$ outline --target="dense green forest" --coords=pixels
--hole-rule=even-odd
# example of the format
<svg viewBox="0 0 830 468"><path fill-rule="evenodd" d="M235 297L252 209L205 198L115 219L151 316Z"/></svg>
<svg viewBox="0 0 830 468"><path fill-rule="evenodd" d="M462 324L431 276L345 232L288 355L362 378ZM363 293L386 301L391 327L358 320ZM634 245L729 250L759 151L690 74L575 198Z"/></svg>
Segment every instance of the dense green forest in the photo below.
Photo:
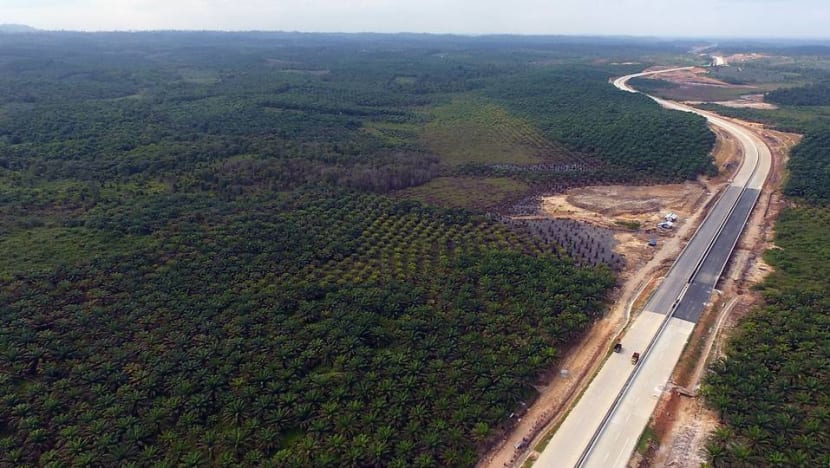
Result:
<svg viewBox="0 0 830 468"><path fill-rule="evenodd" d="M595 155L597 166L609 172L609 177L622 181L640 180L644 182L658 178L665 180L692 179L703 172L715 170L710 158L696 157L711 148L714 143L714 134L706 128L702 117L669 111L655 106L649 98L640 94L632 96L608 85L609 74L604 70L586 69L576 73L572 70L547 70L535 71L501 80L486 93L518 114L528 116L551 138L582 154ZM665 135L675 135L673 145L664 146L656 143ZM579 170L589 170L590 164L579 164Z"/></svg>
<svg viewBox="0 0 830 468"><path fill-rule="evenodd" d="M784 188L785 194L814 204L825 205L830 201L830 106L820 104L822 98L816 98L814 94L820 85L783 89L775 96L790 96L778 102L782 107L772 110L744 109L731 108L712 104L701 106L721 114L763 123L782 130L804 134L804 139L792 151L788 166L789 178ZM830 97L830 87L823 92ZM794 103L808 101L808 104L800 105ZM779 91L768 93L768 98Z"/></svg>
<svg viewBox="0 0 830 468"><path fill-rule="evenodd" d="M28 182L64 180L98 184L105 181L174 180L173 189L240 193L252 188L291 189L303 184L324 182L383 193L423 184L438 176L504 176L546 188L622 180L682 180L712 168L708 154L714 139L699 117L662 110L643 96L622 94L607 85L608 78L640 67L597 64L582 47L552 44L527 52L522 43L442 42L437 38L385 40L361 37L289 36L161 34L143 39L102 36L45 36L6 41L0 86L0 165ZM469 133L484 140L504 141L500 152L492 144L468 150ZM458 100L467 104L453 118L440 110ZM534 65L555 58L567 65ZM610 61L619 51L609 46ZM501 112L504 119L488 121ZM570 56L585 53L578 61Z"/></svg>
<svg viewBox="0 0 830 468"><path fill-rule="evenodd" d="M766 260L776 270L759 286L765 302L745 319L729 342L725 357L715 363L704 388L708 403L716 409L725 425L715 431L707 445L710 461L715 466L830 466L830 390L830 297L830 240L826 237L830 226L830 195L827 178L830 167L830 126L826 124L823 109L786 106L778 110L762 111L726 111L750 117L758 117L773 125L804 133L804 139L792 152L789 164L789 177L784 190L790 197L790 204L776 222L775 248L766 253ZM814 86L775 94L797 103L814 91Z"/></svg>
<svg viewBox="0 0 830 468"><path fill-rule="evenodd" d="M0 291L4 314L0 345L4 349L1 411L3 460L14 464L58 462L119 464L130 461L141 464L264 463L293 466L391 465L398 466L470 465L476 460L475 443L485 441L502 421L535 393L529 383L558 356L558 350L601 313L604 292L614 281L607 272L579 268L557 252L545 253L527 237L519 237L505 227L469 215L371 196L303 190L285 200L259 199L238 203L208 202L190 197L158 196L150 206L113 208L90 214L84 229L151 237L139 251L13 278ZM174 202L180 216L162 221L149 214Z"/></svg>
<svg viewBox="0 0 830 468"><path fill-rule="evenodd" d="M726 357L715 364L705 386L707 401L717 410L725 425L716 431L706 446L713 466L827 466L830 462L830 453L827 443L830 432L830 316L830 300L826 292L830 289L830 246L826 234L830 226L830 210L826 207L799 206L787 209L776 223L776 249L768 252L767 259L776 271L761 284L765 304L745 318L729 344Z"/></svg>
<svg viewBox="0 0 830 468"><path fill-rule="evenodd" d="M489 211L538 190L621 180L649 182L686 179L711 169L711 135L698 117L664 111L643 97L614 91L607 78L641 68L612 63L684 50L684 46L542 38L462 38L435 36L175 33L99 34L45 33L0 38L0 465L466 466L511 423L510 416L536 397L534 385L550 371L564 347L576 345L584 329L601 315L614 276L591 241L556 231L574 249L570 251L526 225L503 223ZM431 197L439 185L446 197Z"/></svg>
<svg viewBox="0 0 830 468"><path fill-rule="evenodd" d="M775 104L795 106L830 106L830 84L823 83L800 87L779 89L771 91L765 94L766 100Z"/></svg>

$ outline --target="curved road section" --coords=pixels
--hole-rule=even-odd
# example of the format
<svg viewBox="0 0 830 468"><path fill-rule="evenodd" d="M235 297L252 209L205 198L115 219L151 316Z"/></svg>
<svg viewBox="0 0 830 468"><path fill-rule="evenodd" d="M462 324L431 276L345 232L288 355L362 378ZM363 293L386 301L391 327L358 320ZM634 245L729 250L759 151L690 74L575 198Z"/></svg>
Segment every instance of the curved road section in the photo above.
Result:
<svg viewBox="0 0 830 468"><path fill-rule="evenodd" d="M623 352L609 357L535 463L536 467L622 467L626 466L693 329L708 301L759 196L770 169L772 159L769 149L755 133L720 116L675 102L648 96L666 108L702 115L712 124L732 134L741 144L744 156L742 165L675 262L657 290L622 339ZM631 78L685 69L689 66L627 75L614 81L615 87L628 92L638 92L627 84ZM641 352L639 364L634 367L630 361L632 352Z"/></svg>

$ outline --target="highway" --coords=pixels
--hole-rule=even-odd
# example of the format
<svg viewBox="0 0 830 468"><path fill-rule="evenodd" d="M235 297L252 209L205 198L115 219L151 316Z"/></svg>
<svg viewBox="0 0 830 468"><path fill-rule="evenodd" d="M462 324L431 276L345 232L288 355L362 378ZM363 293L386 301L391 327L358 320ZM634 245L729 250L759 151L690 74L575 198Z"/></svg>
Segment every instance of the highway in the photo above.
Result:
<svg viewBox="0 0 830 468"><path fill-rule="evenodd" d="M758 198L771 167L772 158L769 149L755 133L722 117L675 102L648 96L666 108L702 115L712 124L732 134L740 142L744 155L741 166L681 253L643 310L622 338L623 352L609 357L577 403L560 426L534 465L538 467L597 467L606 468L626 466L695 325L706 305ZM683 67L633 74L616 79L613 84L622 91L637 92L627 84L631 78L691 68ZM641 352L640 364L634 366L629 362L632 352Z"/></svg>

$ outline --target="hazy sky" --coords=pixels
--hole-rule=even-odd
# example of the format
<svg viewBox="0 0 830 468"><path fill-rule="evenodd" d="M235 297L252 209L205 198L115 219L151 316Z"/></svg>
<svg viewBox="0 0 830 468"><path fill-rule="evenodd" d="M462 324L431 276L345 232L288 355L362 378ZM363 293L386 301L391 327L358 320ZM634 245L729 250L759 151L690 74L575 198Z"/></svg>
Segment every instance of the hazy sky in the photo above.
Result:
<svg viewBox="0 0 830 468"><path fill-rule="evenodd" d="M313 31L340 32L422 32L476 34L489 33L696 36L830 38L830 0L0 0L0 23L21 23L44 29L99 30L190 29Z"/></svg>

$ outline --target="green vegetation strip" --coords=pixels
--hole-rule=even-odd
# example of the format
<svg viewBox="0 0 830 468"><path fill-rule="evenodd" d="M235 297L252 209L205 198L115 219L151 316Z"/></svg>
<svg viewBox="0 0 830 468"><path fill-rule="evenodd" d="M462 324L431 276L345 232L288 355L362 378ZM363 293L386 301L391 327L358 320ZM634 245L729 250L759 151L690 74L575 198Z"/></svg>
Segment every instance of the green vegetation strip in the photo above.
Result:
<svg viewBox="0 0 830 468"><path fill-rule="evenodd" d="M492 209L508 201L517 199L527 192L529 186L521 181L505 177L487 177L483 178L465 177L439 177L421 186L404 190L398 193L401 197L414 199L441 206L475 209Z"/></svg>
<svg viewBox="0 0 830 468"><path fill-rule="evenodd" d="M431 109L431 120L425 127L423 136L429 148L437 152L446 163L453 165L476 163L500 163L529 164L543 162L540 152L546 146L551 146L536 128L527 122L512 115L503 107L480 98L464 97L455 99L449 104Z"/></svg>
<svg viewBox="0 0 830 468"><path fill-rule="evenodd" d="M601 314L614 279L607 268L580 268L558 245L464 208L488 209L540 186L552 189L619 180L647 182L693 178L710 167L711 135L699 118L665 114L652 102L611 89L607 78L632 68L584 62L585 46L505 38L498 47L478 38L176 33L94 34L48 33L4 36L0 44L0 341L0 466L472 466L513 412L536 396L535 383ZM592 52L620 62L667 47L633 45L620 49L590 46Z"/></svg>
<svg viewBox="0 0 830 468"><path fill-rule="evenodd" d="M637 443L636 449L641 455L645 455L649 450L653 444L659 444L659 439L654 429L651 425L648 425L643 431L640 436Z"/></svg>
<svg viewBox="0 0 830 468"><path fill-rule="evenodd" d="M826 296L830 287L830 245L825 234L830 227L830 210L816 206L785 209L776 225L776 244L780 247L767 253L767 261L777 270L761 284L765 304L744 319L726 349L727 358L715 362L703 389L706 398L727 425L727 430L715 434L706 448L716 466L728 466L746 462L760 465L825 466L830 462L827 451L815 442L827 438L830 425L830 392L830 347L830 305Z"/></svg>
<svg viewBox="0 0 830 468"><path fill-rule="evenodd" d="M765 259L775 269L757 289L763 294L763 304L744 318L727 344L725 357L715 362L703 388L707 401L718 413L724 425L713 433L705 447L712 466L830 466L830 455L826 442L830 437L830 305L830 242L826 234L830 228L830 195L827 178L830 163L828 109L812 105L825 103L818 84L769 94L773 100L786 105L801 105L773 111L739 111L744 116L757 117L783 128L806 133L805 138L792 152L789 165L791 172L784 191L791 196L791 205L783 210L776 224L775 248L766 252ZM817 74L827 80L827 71L814 70L801 76ZM769 66L773 73L791 68ZM757 67L752 76L762 76Z"/></svg>

